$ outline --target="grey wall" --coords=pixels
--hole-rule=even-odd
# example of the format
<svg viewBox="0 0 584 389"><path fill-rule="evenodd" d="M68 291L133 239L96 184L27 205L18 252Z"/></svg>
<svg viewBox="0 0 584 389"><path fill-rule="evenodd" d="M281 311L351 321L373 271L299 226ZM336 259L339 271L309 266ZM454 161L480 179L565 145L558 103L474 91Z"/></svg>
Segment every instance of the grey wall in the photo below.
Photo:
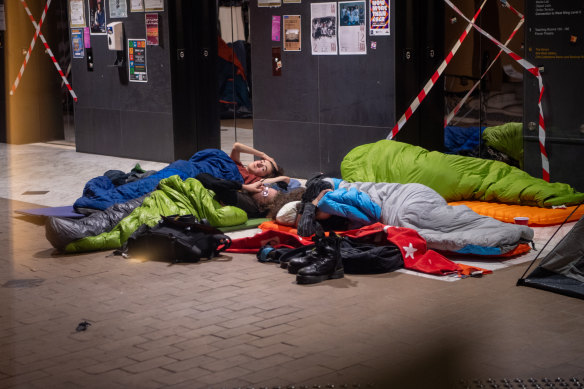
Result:
<svg viewBox="0 0 584 389"><path fill-rule="evenodd" d="M94 72L87 71L87 56L82 59L72 58L73 85L79 101L75 104L75 133L77 151L84 152L169 162L174 160L173 124L169 41L169 31L168 4L165 0L165 12L159 12L160 46L147 46L148 83L127 82L127 65L121 70L113 65L116 59L116 52L107 49L107 35L91 35L91 43L94 59ZM126 39L142 39L146 37L144 13L130 13L128 0L128 18L110 19L107 9L107 23L114 21L123 22Z"/></svg>
<svg viewBox="0 0 584 389"><path fill-rule="evenodd" d="M572 1L549 0L536 2L526 1L526 24L525 29L526 59L536 66L543 67L542 77L544 82L543 108L546 131L546 148L550 164L551 182L564 182L570 184L580 191L584 191L584 171L581 167L584 161L584 110L581 103L584 84L582 73L584 66L584 11L582 1ZM539 93L537 79L525 72L524 143L525 170L537 177L542 177L542 167L537 126L538 120L538 109L537 104ZM576 38L575 43L570 41L571 36Z"/></svg>
<svg viewBox="0 0 584 389"><path fill-rule="evenodd" d="M253 81L254 135L254 146L274 156L290 176L304 177L319 171L340 177L340 163L345 154L355 146L385 138L395 122L394 31L394 12L391 13L391 36L371 37L367 35L367 55L351 55L317 56L311 54L310 37L310 2L304 1L300 4L284 4L276 8L257 8L257 0L252 0L250 6ZM284 52L282 42L271 42L271 15L302 15L302 52ZM272 76L272 47L282 47L282 76ZM376 50L371 50L370 44L373 39L377 44Z"/></svg>

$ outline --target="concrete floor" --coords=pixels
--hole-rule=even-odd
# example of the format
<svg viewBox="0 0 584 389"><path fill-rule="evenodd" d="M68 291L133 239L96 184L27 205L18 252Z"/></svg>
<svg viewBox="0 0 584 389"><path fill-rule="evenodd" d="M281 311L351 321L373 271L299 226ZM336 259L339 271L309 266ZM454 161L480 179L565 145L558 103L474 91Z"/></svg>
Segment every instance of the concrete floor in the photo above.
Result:
<svg viewBox="0 0 584 389"><path fill-rule="evenodd" d="M73 255L57 255L45 238L42 220L20 217L13 211L32 207L70 205L80 195L85 181L110 169L130 170L137 161L146 169L159 169L166 164L78 153L70 146L41 144L17 145L0 144L0 345L0 388L22 387L171 388L377 387L382 388L502 387L506 378L508 387L520 387L519 379L529 387L536 387L530 378L545 386L544 378L584 381L584 303L580 300L538 290L514 285L536 252L511 261L491 261L482 263L496 269L492 275L449 282L402 272L379 275L347 275L341 279L310 286L298 286L292 276L273 264L260 264L252 254L229 254L207 262L175 265L159 262L138 262L102 252ZM536 228L536 245L540 249L556 228ZM76 332L76 326L85 319L91 324L86 331ZM553 241L557 241L571 226L565 226Z"/></svg>

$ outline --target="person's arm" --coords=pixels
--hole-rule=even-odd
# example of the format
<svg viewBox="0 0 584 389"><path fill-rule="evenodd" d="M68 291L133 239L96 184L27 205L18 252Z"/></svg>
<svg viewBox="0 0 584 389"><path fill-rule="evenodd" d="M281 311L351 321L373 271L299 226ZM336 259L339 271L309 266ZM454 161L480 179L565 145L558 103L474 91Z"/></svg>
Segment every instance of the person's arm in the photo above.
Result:
<svg viewBox="0 0 584 389"><path fill-rule="evenodd" d="M286 176L276 176L278 177L267 178L263 179L262 182L267 185L279 182L284 182L287 184L291 183L290 182L290 177Z"/></svg>
<svg viewBox="0 0 584 389"><path fill-rule="evenodd" d="M216 199L223 204L230 205L235 205L237 202L237 191L241 189L243 185L236 181L226 180L215 177L207 173L199 173L195 178L201 182L205 188L209 189L214 191L216 195Z"/></svg>
<svg viewBox="0 0 584 389"><path fill-rule="evenodd" d="M304 203L304 209L297 224L297 231L299 236L310 236L318 232L323 232L325 228L316 220L324 220L331 216L329 215L318 211L317 206L319 202L327 192L333 191L330 189L326 189L321 191L317 197L310 203Z"/></svg>
<svg viewBox="0 0 584 389"><path fill-rule="evenodd" d="M241 153L253 155L271 162L277 169L277 165L274 159L263 152L255 149L249 146L242 144L238 142L235 142L232 149L230 156L233 160L241 163Z"/></svg>
<svg viewBox="0 0 584 389"><path fill-rule="evenodd" d="M299 236L307 237L312 235L318 232L323 232L323 229L321 225L316 219L316 206L311 203L305 203L304 206L303 212L299 215L299 219L297 223L297 232Z"/></svg>

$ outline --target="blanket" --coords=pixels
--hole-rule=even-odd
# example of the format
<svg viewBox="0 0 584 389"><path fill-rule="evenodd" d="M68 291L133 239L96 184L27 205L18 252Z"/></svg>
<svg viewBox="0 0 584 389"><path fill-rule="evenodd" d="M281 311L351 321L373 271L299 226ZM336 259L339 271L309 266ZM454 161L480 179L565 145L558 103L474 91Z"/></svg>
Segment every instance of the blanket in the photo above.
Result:
<svg viewBox="0 0 584 389"><path fill-rule="evenodd" d="M189 178L184 181L177 175L162 180L159 184L158 189L144 199L141 206L135 209L110 230L95 236L86 237L67 244L64 252L79 252L114 249L119 248L125 243L132 233L142 225L155 226L163 216L178 215L193 215L200 220L205 218L213 227L222 227L238 225L247 222L247 214L241 209L231 206L222 206L213 198L214 192L207 190L197 179Z"/></svg>
<svg viewBox="0 0 584 389"><path fill-rule="evenodd" d="M449 206L441 196L429 187L419 184L409 184L358 182L351 183L338 179L327 179L335 189L324 196L317 205L320 211L348 218L354 223L365 225L378 221L387 225L415 229L425 241L430 249L477 255L498 256L514 250L518 245L533 240L533 230L526 226L505 223L476 213L466 206ZM375 211L374 203L379 209L379 215Z"/></svg>
<svg viewBox="0 0 584 389"><path fill-rule="evenodd" d="M448 201L474 200L546 207L557 205L573 205L584 201L584 193L576 192L571 186L561 183L550 183L534 177L519 169L498 161L481 159L456 155L450 155L391 140L382 140L377 142L356 147L345 156L341 164L341 173L344 180L351 182L371 182L418 183L428 186L436 191Z"/></svg>
<svg viewBox="0 0 584 389"><path fill-rule="evenodd" d="M136 181L117 186L105 175L94 178L87 182L84 188L82 196L74 202L74 209L80 209L84 208L100 210L104 210L115 204L122 203L138 198L153 191L162 179L177 175L182 179L192 178L201 173L208 173L215 177L244 183L235 162L225 152L216 149L207 149L195 153L188 161L178 160L154 174Z"/></svg>

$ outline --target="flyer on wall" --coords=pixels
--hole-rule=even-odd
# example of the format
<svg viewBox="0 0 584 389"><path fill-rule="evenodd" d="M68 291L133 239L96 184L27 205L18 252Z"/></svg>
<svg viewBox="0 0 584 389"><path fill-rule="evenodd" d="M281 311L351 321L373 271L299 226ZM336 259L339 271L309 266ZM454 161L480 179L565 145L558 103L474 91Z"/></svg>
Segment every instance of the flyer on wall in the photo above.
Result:
<svg viewBox="0 0 584 389"><path fill-rule="evenodd" d="M280 29L281 19L279 15L272 15L272 34L271 32L272 37L272 41L279 42L280 40Z"/></svg>
<svg viewBox="0 0 584 389"><path fill-rule="evenodd" d="M280 7L281 5L281 0L258 0L258 7Z"/></svg>
<svg viewBox="0 0 584 389"><path fill-rule="evenodd" d="M284 51L301 51L301 15L283 15L283 24L284 46Z"/></svg>
<svg viewBox="0 0 584 389"><path fill-rule="evenodd" d="M144 8L145 12L160 12L164 11L164 0L144 0Z"/></svg>
<svg viewBox="0 0 584 389"><path fill-rule="evenodd" d="M374 36L386 36L390 35L390 7L389 0L370 0L370 18L369 35Z"/></svg>
<svg viewBox="0 0 584 389"><path fill-rule="evenodd" d="M85 13L84 0L69 0L70 18L70 27L74 28L75 27L86 27Z"/></svg>
<svg viewBox="0 0 584 389"><path fill-rule="evenodd" d="M147 72L146 57L146 39L128 39L128 59L129 81L132 82L148 82Z"/></svg>
<svg viewBox="0 0 584 389"><path fill-rule="evenodd" d="M126 0L109 0L109 17L112 18L127 18L128 14L127 11L127 4Z"/></svg>
<svg viewBox="0 0 584 389"><path fill-rule="evenodd" d="M144 7L143 0L130 0L130 11L133 12L144 12Z"/></svg>
<svg viewBox="0 0 584 389"><path fill-rule="evenodd" d="M145 13L146 34L147 40L147 45L152 46L159 46L159 18L158 13Z"/></svg>
<svg viewBox="0 0 584 389"><path fill-rule="evenodd" d="M311 46L313 55L337 55L337 7L337 3L332 2L330 3L311 3Z"/></svg>
<svg viewBox="0 0 584 389"><path fill-rule="evenodd" d="M362 54L366 54L366 15L365 0L360 1L346 1L338 3L339 11L338 20L339 54L343 55Z"/></svg>
<svg viewBox="0 0 584 389"><path fill-rule="evenodd" d="M71 28L71 41L73 54L73 58L84 58L84 32L82 28Z"/></svg>
<svg viewBox="0 0 584 389"><path fill-rule="evenodd" d="M89 18L90 30L92 35L106 35L106 16L105 3L100 0L88 0Z"/></svg>

